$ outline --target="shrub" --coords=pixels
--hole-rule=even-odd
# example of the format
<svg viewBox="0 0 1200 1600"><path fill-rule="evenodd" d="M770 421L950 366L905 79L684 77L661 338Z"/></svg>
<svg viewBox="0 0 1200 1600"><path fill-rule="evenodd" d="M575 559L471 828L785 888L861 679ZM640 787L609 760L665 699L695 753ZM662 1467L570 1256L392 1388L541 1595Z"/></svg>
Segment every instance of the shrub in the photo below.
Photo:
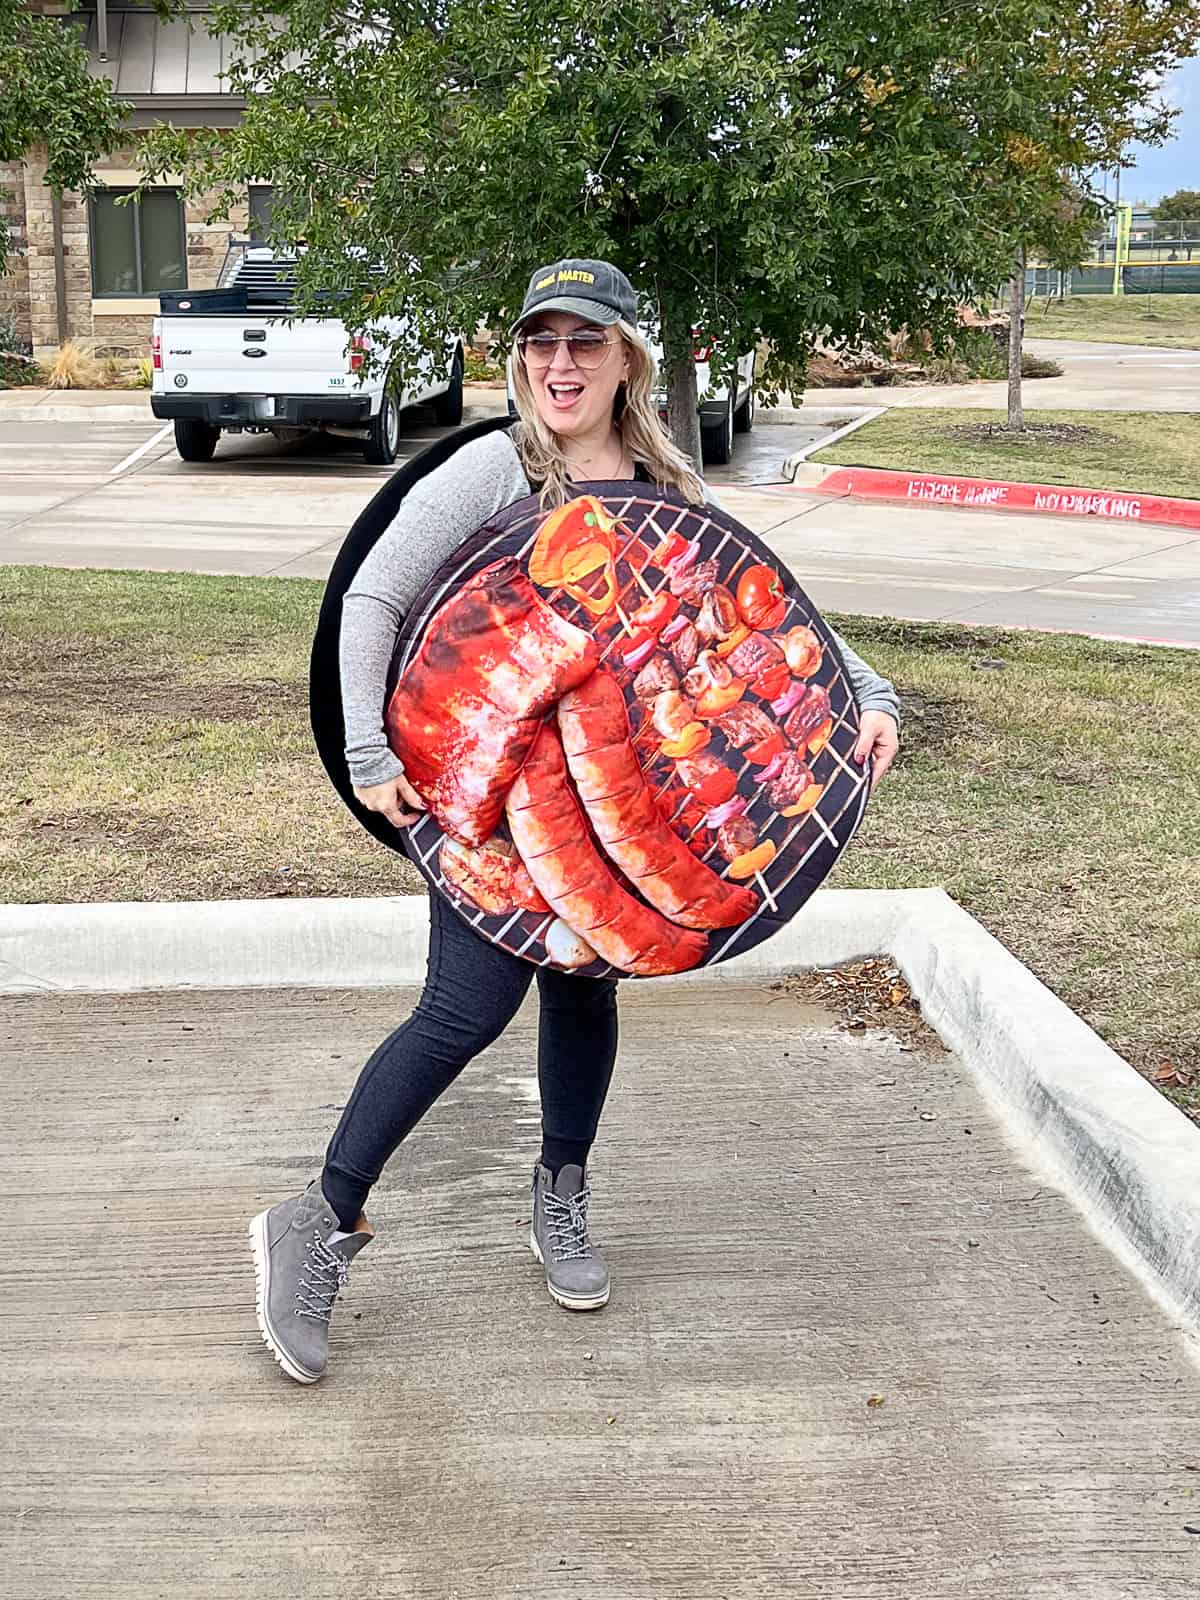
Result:
<svg viewBox="0 0 1200 1600"><path fill-rule="evenodd" d="M47 386L56 389L88 389L101 387L104 375L104 368L86 348L75 340L69 340L59 348L47 368Z"/></svg>
<svg viewBox="0 0 1200 1600"><path fill-rule="evenodd" d="M14 352L0 351L0 388L36 385L42 381L42 370L30 357Z"/></svg>
<svg viewBox="0 0 1200 1600"><path fill-rule="evenodd" d="M1054 360L1025 353L1022 355L1021 372L1023 378L1046 378L1063 376L1064 368Z"/></svg>
<svg viewBox="0 0 1200 1600"><path fill-rule="evenodd" d="M467 382L484 382L505 379L505 370L502 364L495 362L475 348L467 347L464 357L464 377Z"/></svg>

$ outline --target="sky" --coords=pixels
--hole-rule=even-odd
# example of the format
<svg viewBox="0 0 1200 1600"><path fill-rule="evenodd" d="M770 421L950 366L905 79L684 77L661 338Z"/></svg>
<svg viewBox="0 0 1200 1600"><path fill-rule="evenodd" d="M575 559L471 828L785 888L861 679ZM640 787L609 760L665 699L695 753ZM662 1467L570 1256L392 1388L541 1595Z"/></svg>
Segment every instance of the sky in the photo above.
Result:
<svg viewBox="0 0 1200 1600"><path fill-rule="evenodd" d="M1181 188L1200 190L1200 58L1192 58L1170 75L1164 86L1167 99L1181 110L1173 125L1173 136L1167 144L1156 148L1139 145L1130 147L1129 154L1135 163L1133 169L1123 171L1121 177L1122 200L1153 202Z"/></svg>

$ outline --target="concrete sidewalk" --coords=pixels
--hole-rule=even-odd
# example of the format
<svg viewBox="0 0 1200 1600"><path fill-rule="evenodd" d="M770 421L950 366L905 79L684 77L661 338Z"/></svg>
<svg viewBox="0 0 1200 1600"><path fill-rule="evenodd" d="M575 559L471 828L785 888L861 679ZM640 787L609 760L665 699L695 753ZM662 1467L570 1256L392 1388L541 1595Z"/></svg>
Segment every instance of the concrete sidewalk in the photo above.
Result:
<svg viewBox="0 0 1200 1600"><path fill-rule="evenodd" d="M524 1243L537 1123L534 1016L528 1012L452 1089L387 1173L372 1208L380 1239L362 1259L336 1321L331 1376L311 1392L288 1384L257 1340L245 1217L303 1183L314 1168L362 1060L412 998L388 991L6 997L1 1008L21 1072L6 1074L2 1093L10 1272L3 1418L11 1443L6 1590L27 1600L169 1600L200 1595L391 1600L758 1600L771 1593L815 1600L1183 1600L1197 1592L1200 1382L1180 1339L1049 1182L1008 1145L955 1057L835 1033L820 1013L756 987L626 987L623 1050L594 1168L596 1231L615 1272L613 1303L597 1317L572 1317L550 1304Z"/></svg>
<svg viewBox="0 0 1200 1600"><path fill-rule="evenodd" d="M1047 339L1029 338L1023 343L1026 353L1057 361L1064 368L1061 378L1027 379L1023 385L1024 404L1028 410L1064 410L1200 412L1200 351ZM951 385L921 384L885 387L828 388L805 390L801 403L832 407L871 404L903 408L954 408L1006 410L1008 382L1000 380Z"/></svg>

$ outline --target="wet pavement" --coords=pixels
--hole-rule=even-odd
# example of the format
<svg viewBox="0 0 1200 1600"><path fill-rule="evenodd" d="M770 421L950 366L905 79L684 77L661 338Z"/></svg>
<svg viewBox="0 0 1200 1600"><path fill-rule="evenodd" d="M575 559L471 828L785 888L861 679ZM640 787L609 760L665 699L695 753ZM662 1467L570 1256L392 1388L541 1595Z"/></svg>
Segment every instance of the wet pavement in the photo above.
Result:
<svg viewBox="0 0 1200 1600"><path fill-rule="evenodd" d="M0 1080L7 1275L0 1419L7 1435L5 1592L26 1600L170 1600L237 1593L290 1600L608 1600L1107 1600L1192 1600L1199 1576L1200 1375L1179 1335L1084 1226L1070 1204L1006 1142L956 1057L837 1032L820 1013L770 989L623 985L623 1047L593 1164L595 1234L613 1269L613 1299L601 1314L574 1316L552 1305L527 1248L529 1175L537 1147L536 1018L531 1008L452 1088L389 1167L370 1207L377 1234L336 1313L330 1375L312 1390L291 1384L260 1344L245 1219L308 1181L363 1059L412 1002L402 991L278 991L5 997L0 1008L14 1070Z"/></svg>

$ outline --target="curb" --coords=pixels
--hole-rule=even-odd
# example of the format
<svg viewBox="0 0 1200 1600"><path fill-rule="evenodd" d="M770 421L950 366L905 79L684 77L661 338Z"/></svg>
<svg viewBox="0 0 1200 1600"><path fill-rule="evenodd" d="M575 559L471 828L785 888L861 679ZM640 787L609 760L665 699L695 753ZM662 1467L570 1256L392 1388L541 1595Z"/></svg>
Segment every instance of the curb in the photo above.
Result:
<svg viewBox="0 0 1200 1600"><path fill-rule="evenodd" d="M1200 500L1112 490L1101 490L944 475L916 474L896 470L850 466L827 466L807 462L803 451L785 461L784 472L794 490L861 499L913 501L928 504L993 511L1002 510L1058 516L1080 516L1115 522L1150 522L1200 532ZM823 448L831 441L824 441L813 450Z"/></svg>
<svg viewBox="0 0 1200 1600"><path fill-rule="evenodd" d="M815 482L820 483L829 469L825 467L811 467L807 459L814 453L840 441L887 412L887 407L880 405L871 407L845 407L835 411L817 407L808 412L805 420L820 422L827 419L836 420L846 417L846 421L825 437L816 439L785 459L782 469L782 477L790 483L796 483L798 473L816 474ZM796 413L798 418L806 414Z"/></svg>
<svg viewBox="0 0 1200 1600"><path fill-rule="evenodd" d="M1200 1282L1194 1268L1200 1248L1200 1130L1165 1100L986 930L940 889L891 891L820 890L800 917L763 946L709 971L658 982L746 982L887 953L900 965L930 1024L968 1066L993 1110L1036 1168L1069 1195L1095 1232L1187 1332L1200 1336ZM378 987L419 983L424 974L427 904L424 895L386 899L0 906L0 991L7 994L224 987Z"/></svg>
<svg viewBox="0 0 1200 1600"><path fill-rule="evenodd" d="M112 404L70 405L49 401L23 405L5 405L0 395L0 422L44 422L51 423L74 422L109 422L120 421L153 424L158 420L152 414L148 401L143 405L116 405Z"/></svg>

